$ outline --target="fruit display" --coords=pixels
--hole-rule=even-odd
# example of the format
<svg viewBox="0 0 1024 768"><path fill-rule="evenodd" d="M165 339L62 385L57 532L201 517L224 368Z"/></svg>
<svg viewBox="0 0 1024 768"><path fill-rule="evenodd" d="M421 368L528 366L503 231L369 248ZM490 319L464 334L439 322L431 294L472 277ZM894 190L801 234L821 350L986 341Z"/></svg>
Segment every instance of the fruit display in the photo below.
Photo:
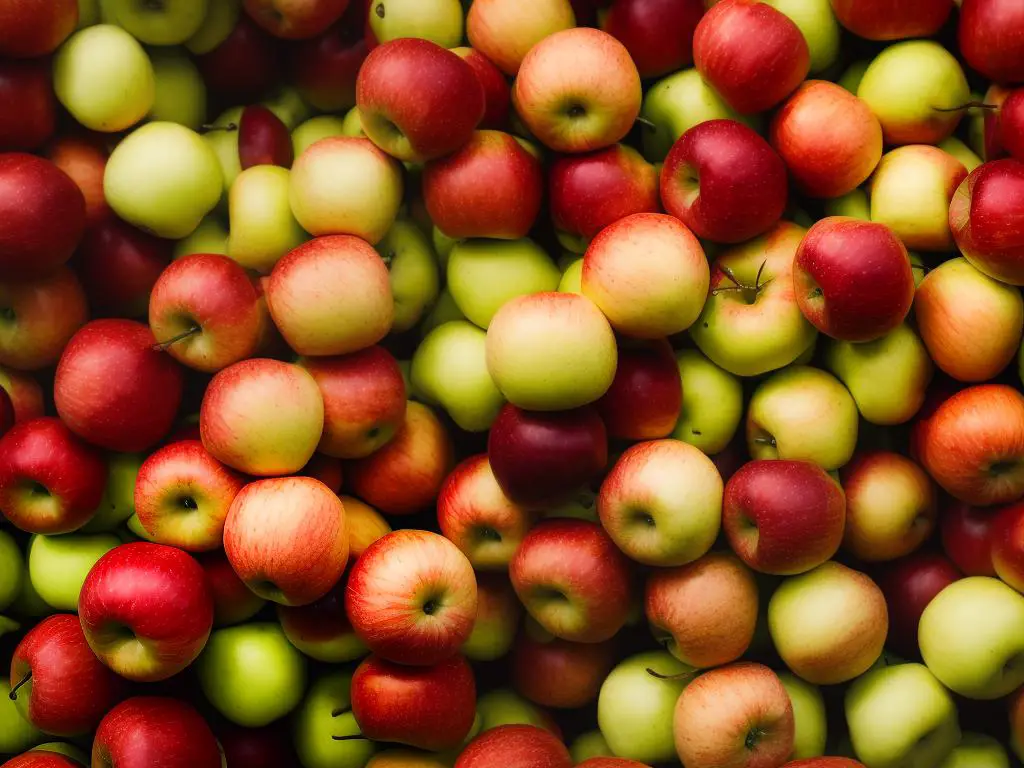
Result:
<svg viewBox="0 0 1024 768"><path fill-rule="evenodd" d="M0 768L1010 768L1024 761L1024 0L0 0Z"/></svg>

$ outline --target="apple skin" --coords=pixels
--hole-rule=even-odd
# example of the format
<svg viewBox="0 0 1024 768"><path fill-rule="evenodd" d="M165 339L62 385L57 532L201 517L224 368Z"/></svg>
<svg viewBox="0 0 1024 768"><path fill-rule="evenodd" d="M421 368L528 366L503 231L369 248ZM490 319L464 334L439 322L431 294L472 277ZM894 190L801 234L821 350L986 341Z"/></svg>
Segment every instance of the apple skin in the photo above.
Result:
<svg viewBox="0 0 1024 768"><path fill-rule="evenodd" d="M1024 161L1024 90L1017 88L1008 92L999 110L994 115L990 115L990 111L986 111L986 119L995 118L998 122L999 139L1008 154L1019 161ZM986 160L997 159L998 153L986 153Z"/></svg>
<svg viewBox="0 0 1024 768"><path fill-rule="evenodd" d="M640 75L644 79L662 76L691 64L693 60L693 34L704 12L704 4L699 0L617 0L611 4L601 22L601 28L622 42L635 62Z"/></svg>
<svg viewBox="0 0 1024 768"><path fill-rule="evenodd" d="M14 422L18 423L43 416L44 412L42 389L38 382L29 374L0 367L0 388L4 390L9 397L14 410Z"/></svg>
<svg viewBox="0 0 1024 768"><path fill-rule="evenodd" d="M508 126L511 104L511 90L504 74L483 52L468 46L451 48L452 52L458 55L469 64L483 89L485 107L483 116L478 128L500 130Z"/></svg>
<svg viewBox="0 0 1024 768"><path fill-rule="evenodd" d="M79 281L69 267L57 266L47 275L34 279L0 282L0 307L3 311L3 317L0 321L0 364L21 370L32 371L51 366L58 361L69 340L89 318L87 298Z"/></svg>
<svg viewBox="0 0 1024 768"><path fill-rule="evenodd" d="M377 746L374 742L359 738L359 729L351 712L351 673L343 671L330 671L315 680L292 719L291 740L286 732L282 735L283 728L270 732L289 746L293 746L299 760L284 754L276 760L256 763L257 768L274 768L279 765L300 765L306 768L353 768L366 765L366 761L376 752ZM235 765L251 766L255 761L255 753L238 761ZM337 740L333 737L356 737L350 740ZM232 757L228 755L228 765L232 765ZM266 733L270 729L262 729L257 733Z"/></svg>
<svg viewBox="0 0 1024 768"><path fill-rule="evenodd" d="M997 576L992 556L993 525L999 515L990 509L973 507L965 503L953 500L944 506L939 517L940 539L944 553L965 576Z"/></svg>
<svg viewBox="0 0 1024 768"><path fill-rule="evenodd" d="M948 0L918 0L894 6L880 0L831 0L832 8L842 26L859 36L870 40L883 41L930 37L939 31L951 13L953 3Z"/></svg>
<svg viewBox="0 0 1024 768"><path fill-rule="evenodd" d="M290 606L278 605L276 609L278 619L289 642L305 655L318 661L336 664L358 660L369 653L369 649L355 633L345 611L344 589L346 581L344 577L325 596L305 606Z"/></svg>
<svg viewBox="0 0 1024 768"><path fill-rule="evenodd" d="M462 646L461 651L470 661L491 661L505 657L512 648L523 613L523 609L506 574L490 573L479 573L477 577L478 598L477 611L471 635Z"/></svg>
<svg viewBox="0 0 1024 768"><path fill-rule="evenodd" d="M959 185L950 205L949 222L957 246L971 264L988 276L1016 286L1024 285L1024 228L1014 217L1024 196L1024 163L1019 159L1000 159L980 165Z"/></svg>
<svg viewBox="0 0 1024 768"><path fill-rule="evenodd" d="M352 108L356 103L356 81L359 70L369 51L360 25L345 23L361 3L350 3L342 22L334 25L318 36L292 47L288 56L289 79L295 86L305 101L315 109L325 112L337 112Z"/></svg>
<svg viewBox="0 0 1024 768"><path fill-rule="evenodd" d="M552 635L569 641L599 643L613 637L626 622L631 606L632 575L629 562L599 525L580 519L549 519L538 524L528 533L509 566L509 574L516 592L529 614Z"/></svg>
<svg viewBox="0 0 1024 768"><path fill-rule="evenodd" d="M276 37L291 40L300 40L314 37L322 33L342 16L349 4L349 0L244 0L243 5L245 11L252 20Z"/></svg>
<svg viewBox="0 0 1024 768"><path fill-rule="evenodd" d="M461 745L471 730L475 715L476 689L473 671L463 657L456 655L432 666L402 666L372 655L360 663L352 676L351 709L364 737L378 741L393 742L431 751L455 749Z"/></svg>
<svg viewBox="0 0 1024 768"><path fill-rule="evenodd" d="M1024 514L1024 505L1018 503L1007 506L995 513L990 535L991 545L991 562L997 576L1019 592L1024 592L1024 544L1021 533L1024 528L1022 521Z"/></svg>
<svg viewBox="0 0 1024 768"><path fill-rule="evenodd" d="M540 211L544 186L544 175L540 161L511 134L490 130L473 131L453 153L432 160L425 165L422 180L424 201L431 221L450 238L487 238L514 240L527 237Z"/></svg>
<svg viewBox="0 0 1024 768"><path fill-rule="evenodd" d="M921 615L933 598L947 586L963 576L951 561L941 554L922 551L903 557L886 564L878 576L877 582L885 597L889 619L889 633L886 641L892 650L904 657L912 659L919 657L918 630Z"/></svg>
<svg viewBox="0 0 1024 768"><path fill-rule="evenodd" d="M109 153L101 134L84 133L58 136L44 148L44 156L65 173L78 185L84 196L86 204L86 228L94 226L107 219L110 213L110 209L103 192L103 177Z"/></svg>
<svg viewBox="0 0 1024 768"><path fill-rule="evenodd" d="M56 128L56 100L54 96L49 62L44 59L21 61L11 59L0 63L0 107L3 111L4 118L0 120L0 148L4 151L28 151L37 149L50 139Z"/></svg>
<svg viewBox="0 0 1024 768"><path fill-rule="evenodd" d="M251 591L234 571L222 549L196 554L197 560L203 568L214 607L214 627L220 627L239 623L249 620L261 610L266 601Z"/></svg>
<svg viewBox="0 0 1024 768"><path fill-rule="evenodd" d="M190 665L203 649L210 634L213 621L213 604L202 567L189 555L175 548L148 542L136 542L119 546L101 557L85 579L79 599L79 615L87 641L100 660L121 676L136 682L153 682L167 679Z"/></svg>
<svg viewBox="0 0 1024 768"><path fill-rule="evenodd" d="M560 709L573 709L585 706L597 698L601 685L615 662L616 645L614 640L598 643L576 643L556 638L534 638L528 630L520 633L512 650L511 669L512 682L516 691L530 701L541 706Z"/></svg>
<svg viewBox="0 0 1024 768"><path fill-rule="evenodd" d="M101 501L107 476L106 462L99 452L82 442L58 419L49 416L16 423L0 440L0 506L6 519L16 527L27 532L50 535L71 532L81 527L92 517Z"/></svg>
<svg viewBox="0 0 1024 768"><path fill-rule="evenodd" d="M30 539L26 548L27 576L33 591L48 605L57 611L72 612L77 611L81 589L89 571L101 557L122 543L121 539L111 533L99 533L89 534L76 532L70 535L53 536L35 535Z"/></svg>
<svg viewBox="0 0 1024 768"><path fill-rule="evenodd" d="M778 104L797 88L807 75L810 67L810 52L804 35L790 18L770 5L756 0L724 0L715 4L698 23L693 38L693 52L695 67L733 109L745 114L762 112ZM750 35L756 35L760 45L750 46Z"/></svg>
<svg viewBox="0 0 1024 768"><path fill-rule="evenodd" d="M511 76L516 75L525 56L541 40L561 30L571 29L577 25L572 0L545 0L528 8L513 0L483 0L471 4L466 19L466 33L471 46L480 51L504 73Z"/></svg>
<svg viewBox="0 0 1024 768"><path fill-rule="evenodd" d="M1022 83L1024 78L1024 43L1017 32L1024 21L1024 9L1010 0L966 0L961 5L958 33L959 48L964 58L973 70L996 82Z"/></svg>
<svg viewBox="0 0 1024 768"><path fill-rule="evenodd" d="M620 344L619 354L615 377L609 389L595 405L611 437L632 440L649 440L671 436L679 420L683 401L683 390L680 370L670 344L665 338L648 342Z"/></svg>
<svg viewBox="0 0 1024 768"><path fill-rule="evenodd" d="M793 751L795 726L792 705L789 695L776 674L762 664L738 663L709 671L699 676L683 690L676 705L674 716L675 745L680 759L686 765L730 765L743 766L780 765Z"/></svg>
<svg viewBox="0 0 1024 768"><path fill-rule="evenodd" d="M740 243L767 232L779 222L789 197L785 163L768 143L752 129L735 120L716 119L699 123L688 130L675 142L666 159L660 177L661 198L667 212L678 218L699 237L719 243ZM727 0L717 7L748 0ZM776 13L769 5L755 3Z"/></svg>
<svg viewBox="0 0 1024 768"><path fill-rule="evenodd" d="M1021 335L1024 330L1024 300L1019 289L989 277L961 257L944 262L926 275L917 292L914 305L918 329L931 357L939 368L959 381L982 382L993 378L1009 365L1019 350Z"/></svg>
<svg viewBox="0 0 1024 768"><path fill-rule="evenodd" d="M223 98L229 96L231 102L256 100L275 84L280 74L279 57L279 42L243 13L225 39L212 49L197 57L197 64L209 91Z"/></svg>
<svg viewBox="0 0 1024 768"><path fill-rule="evenodd" d="M3 764L5 768L81 768L82 764L75 759L39 748L35 748L11 759Z"/></svg>
<svg viewBox="0 0 1024 768"><path fill-rule="evenodd" d="M920 463L943 489L957 499L976 506L987 506L1017 501L1024 492L1024 396L1011 387L996 383L965 388L944 400L922 427L916 442Z"/></svg>
<svg viewBox="0 0 1024 768"><path fill-rule="evenodd" d="M23 279L42 276L68 261L81 239L85 225L85 198L73 180L49 160L20 152L0 153L0 216L5 222L3 236L0 240L0 279ZM61 221L61 226L53 226L54 221Z"/></svg>
<svg viewBox="0 0 1024 768"><path fill-rule="evenodd" d="M6 4L0 11L0 56L16 58L27 58L41 56L51 53L74 31L79 20L79 8L76 0L58 0L51 2L40 0Z"/></svg>
<svg viewBox="0 0 1024 768"><path fill-rule="evenodd" d="M108 712L98 727L92 749L92 765L98 768L142 768L159 764L171 768L218 768L222 765L220 749L212 732L203 717L190 705L177 699L153 696L137 696L122 702Z"/></svg>
<svg viewBox="0 0 1024 768"><path fill-rule="evenodd" d="M722 524L731 547L746 565L759 572L778 575L792 575L807 572L832 558L842 542L848 507L842 489L820 466L807 461L780 460L749 461L729 479L724 491Z"/></svg>
<svg viewBox="0 0 1024 768"><path fill-rule="evenodd" d="M615 144L626 136L639 113L642 97L640 77L627 49L610 34L591 28L575 28L556 32L535 45L524 58L517 74L512 93L513 105L529 131L547 147L557 152L572 153L592 151Z"/></svg>
<svg viewBox="0 0 1024 768"><path fill-rule="evenodd" d="M512 724L499 726L489 730L476 737L461 753L455 763L455 768L488 768L497 760L506 768L572 768L573 762L568 751L559 738L543 728L531 725Z"/></svg>

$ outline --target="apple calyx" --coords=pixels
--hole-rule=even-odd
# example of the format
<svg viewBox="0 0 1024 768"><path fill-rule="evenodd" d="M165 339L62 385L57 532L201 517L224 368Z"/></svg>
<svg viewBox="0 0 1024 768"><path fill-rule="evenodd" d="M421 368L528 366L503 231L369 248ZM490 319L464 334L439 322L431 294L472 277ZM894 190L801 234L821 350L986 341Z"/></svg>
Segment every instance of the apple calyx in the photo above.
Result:
<svg viewBox="0 0 1024 768"><path fill-rule="evenodd" d="M374 9L374 12L377 17L381 19L384 19L386 15L386 11L385 7L383 3L377 3Z"/></svg>
<svg viewBox="0 0 1024 768"><path fill-rule="evenodd" d="M190 328L162 342L159 342L153 346L153 350L159 352L164 352L171 346L176 343L192 336L198 333L201 333L202 329L199 325L192 325Z"/></svg>
<svg viewBox="0 0 1024 768"><path fill-rule="evenodd" d="M745 303L749 305L755 304L760 294L775 278L770 278L762 283L761 279L767 262L765 259L759 267L755 279L754 285L749 285L742 282L735 276L730 267L719 264L718 269L734 284L731 286L717 287L711 290L711 295L715 296L725 292L739 292Z"/></svg>
<svg viewBox="0 0 1024 768"><path fill-rule="evenodd" d="M12 687L8 695L9 699L12 701L17 701L17 692L33 678L31 668L20 681Z"/></svg>
<svg viewBox="0 0 1024 768"><path fill-rule="evenodd" d="M753 727L746 735L744 744L746 749L751 751L755 749L760 740L766 736L767 732L763 729L759 727Z"/></svg>

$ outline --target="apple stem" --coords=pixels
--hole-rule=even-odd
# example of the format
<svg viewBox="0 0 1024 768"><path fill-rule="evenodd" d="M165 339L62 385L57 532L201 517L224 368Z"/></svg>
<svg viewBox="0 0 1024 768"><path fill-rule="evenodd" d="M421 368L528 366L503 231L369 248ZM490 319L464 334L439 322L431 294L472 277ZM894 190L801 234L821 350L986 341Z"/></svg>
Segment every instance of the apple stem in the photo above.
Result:
<svg viewBox="0 0 1024 768"><path fill-rule="evenodd" d="M342 736L332 735L331 739L337 741L360 740L369 740L361 734L354 734L352 735L348 735Z"/></svg>
<svg viewBox="0 0 1024 768"><path fill-rule="evenodd" d="M223 126L219 126L212 124L205 124L201 125L200 130L203 133L219 131L233 132L238 130L238 125L234 122L230 122Z"/></svg>
<svg viewBox="0 0 1024 768"><path fill-rule="evenodd" d="M32 679L32 672L30 669L26 674L9 692L9 699L14 702L17 698L17 691Z"/></svg>
<svg viewBox="0 0 1024 768"><path fill-rule="evenodd" d="M640 124L646 128L652 130L658 130L656 125L653 121L641 116L636 117L636 122Z"/></svg>
<svg viewBox="0 0 1024 768"><path fill-rule="evenodd" d="M668 675L656 671L651 668L646 668L646 672L650 675L658 679L663 680L675 681L688 679L693 677L696 670L692 670Z"/></svg>
<svg viewBox="0 0 1024 768"><path fill-rule="evenodd" d="M717 295L724 292L742 292L749 303L754 303L762 290L771 283L774 278L771 278L763 283L761 281L766 264L766 260L761 263L756 276L754 286L746 285L739 280L728 266L722 265L718 265L718 269L735 285L717 288L711 291L711 295Z"/></svg>
<svg viewBox="0 0 1024 768"><path fill-rule="evenodd" d="M957 112L974 108L985 110L994 110L998 109L998 105L986 103L981 101L971 101L961 105L947 108L937 107L931 108L935 111L940 112Z"/></svg>
<svg viewBox="0 0 1024 768"><path fill-rule="evenodd" d="M166 340L158 343L153 347L154 351L162 352L174 344L200 332L201 328L197 325L193 325L189 329Z"/></svg>

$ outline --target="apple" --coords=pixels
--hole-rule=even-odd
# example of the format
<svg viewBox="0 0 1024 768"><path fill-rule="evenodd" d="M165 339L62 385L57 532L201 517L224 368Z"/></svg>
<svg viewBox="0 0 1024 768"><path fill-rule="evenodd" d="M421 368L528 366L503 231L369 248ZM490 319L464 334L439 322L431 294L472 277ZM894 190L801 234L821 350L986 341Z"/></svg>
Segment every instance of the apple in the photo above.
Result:
<svg viewBox="0 0 1024 768"><path fill-rule="evenodd" d="M854 682L845 695L845 712L852 744L857 757L869 765L911 764L922 765L939 765L961 740L956 707L952 697L927 667L920 664L899 664L872 670Z"/></svg>
<svg viewBox="0 0 1024 768"><path fill-rule="evenodd" d="M790 673L782 673L778 675L789 696L793 710L794 722L794 745L788 765L794 765L793 761L822 757L825 751L827 740L827 713L824 698L819 688L804 681ZM824 764L818 768L828 768Z"/></svg>
<svg viewBox="0 0 1024 768"><path fill-rule="evenodd" d="M160 763L166 764L167 768L220 768L221 754L216 739L203 717L190 705L177 699L155 696L136 696L121 703L109 711L99 724L92 747L92 765L96 768L142 768Z"/></svg>
<svg viewBox="0 0 1024 768"><path fill-rule="evenodd" d="M879 587L867 575L830 560L807 572L787 579L775 590L768 603L768 623L772 640L778 653L790 670L806 681L815 684L833 684L852 680L867 671L880 657L888 629L886 601Z"/></svg>
<svg viewBox="0 0 1024 768"><path fill-rule="evenodd" d="M293 739L300 764L306 768L354 768L364 766L376 749L376 745L371 741L360 739L337 740L334 736L359 736L359 731L351 711L351 674L346 672L331 672L314 681L294 716Z"/></svg>
<svg viewBox="0 0 1024 768"><path fill-rule="evenodd" d="M1007 506L995 513L989 536L991 544L990 553L992 567L999 578L1019 592L1024 591L1024 578L1021 571L1022 553L1021 522L1024 506L1018 503Z"/></svg>
<svg viewBox="0 0 1024 768"><path fill-rule="evenodd" d="M79 19L77 0L59 0L41 6L24 4L6 4L0 14L0 55L5 57L22 58L41 56L53 52L75 29Z"/></svg>
<svg viewBox="0 0 1024 768"><path fill-rule="evenodd" d="M266 601L251 591L234 571L222 549L196 554L197 560L205 571L207 582L214 607L214 626L218 627L241 623L250 619L262 609Z"/></svg>
<svg viewBox="0 0 1024 768"><path fill-rule="evenodd" d="M1024 91L1018 88L1007 93L1005 99L997 112L987 110L984 118L994 117L997 121L999 135L998 139L1007 153L1017 160L1024 160ZM986 159L990 160L995 159L996 152L991 153L985 152Z"/></svg>
<svg viewBox="0 0 1024 768"><path fill-rule="evenodd" d="M300 155L313 144L324 138L347 135L345 131L345 121L341 118L331 115L318 115L306 121L297 127L292 133L293 153L295 157Z"/></svg>
<svg viewBox="0 0 1024 768"><path fill-rule="evenodd" d="M953 4L950 0L920 0L895 7L877 0L832 0L831 4L839 21L844 27L860 37L882 41L930 37L940 30L950 14Z"/></svg>
<svg viewBox="0 0 1024 768"><path fill-rule="evenodd" d="M290 173L287 169L266 163L242 170L231 183L228 198L228 206L230 213L230 233L227 240L227 255L244 267L264 274L269 273L285 254L299 247L309 239L292 214L289 201L290 187Z"/></svg>
<svg viewBox="0 0 1024 768"><path fill-rule="evenodd" d="M943 508L939 517L940 538L943 550L947 556L965 576L996 576L992 555L992 543L993 527L998 515L988 508L979 508L954 500Z"/></svg>
<svg viewBox="0 0 1024 768"><path fill-rule="evenodd" d="M292 212L301 226L313 236L346 234L361 237L372 245L381 240L393 224L402 199L403 185L401 166L367 139L344 136L334 136L317 141L296 158L291 170L289 195Z"/></svg>
<svg viewBox="0 0 1024 768"><path fill-rule="evenodd" d="M122 545L105 554L90 571L82 587L78 610L87 641L101 661L122 677L139 682L152 682L167 679L190 665L206 644L213 623L213 604L202 567L188 554L173 547L147 542L137 542Z"/></svg>
<svg viewBox="0 0 1024 768"><path fill-rule="evenodd" d="M635 62L642 78L658 77L680 69L693 62L693 34L705 10L701 0L615 0L601 20L601 27L624 44Z"/></svg>
<svg viewBox="0 0 1024 768"><path fill-rule="evenodd" d="M223 98L229 96L233 100L256 100L276 83L281 71L279 65L279 43L246 15L241 15L226 37L211 49L197 57L197 64L210 92Z"/></svg>
<svg viewBox="0 0 1024 768"><path fill-rule="evenodd" d="M550 726L551 718L549 714L523 697L509 689L498 688L480 696L477 702L477 711L480 733L505 725L531 725L547 729L558 735Z"/></svg>
<svg viewBox="0 0 1024 768"><path fill-rule="evenodd" d="M479 573L477 577L478 596L477 611L471 634L461 647L461 652L471 661L492 661L503 657L511 650L523 611L522 607L506 575Z"/></svg>
<svg viewBox="0 0 1024 768"><path fill-rule="evenodd" d="M887 643L894 651L907 658L919 657L918 630L921 614L934 597L951 583L961 578L961 574L950 560L940 554L922 551L893 561L885 566L878 578L878 584L886 599L890 628Z"/></svg>
<svg viewBox="0 0 1024 768"><path fill-rule="evenodd" d="M241 14L241 0L228 0L218 3L208 3L204 20L198 31L185 41L184 45L191 53L197 56L207 53L221 44L228 36L238 21Z"/></svg>
<svg viewBox="0 0 1024 768"><path fill-rule="evenodd" d="M619 355L615 377L609 389L597 403L596 407L612 437L636 440L647 440L668 437L673 433L680 418L684 389L681 383L680 369L667 339L620 344Z"/></svg>
<svg viewBox="0 0 1024 768"><path fill-rule="evenodd" d="M85 197L70 176L48 160L19 152L0 153L0 213L5 223L5 233L0 249L0 277L5 280L43 277L68 260L80 242L85 226ZM62 221L62 227L53 226L53 221Z"/></svg>
<svg viewBox="0 0 1024 768"><path fill-rule="evenodd" d="M288 606L280 605L276 607L277 617L289 642L306 656L327 663L341 663L358 660L369 653L368 648L355 633L346 613L344 605L344 590L346 582L344 578L320 599L304 606Z"/></svg>
<svg viewBox="0 0 1024 768"><path fill-rule="evenodd" d="M268 100L261 104L252 104L245 107L241 112L237 121L237 147L239 168L243 171L259 165L277 166L286 169L290 167L294 159L294 155L290 132L291 126L284 121L291 118L290 110L294 108L289 104L289 91L283 89L274 94L275 101ZM298 107L304 114L309 108L303 104ZM295 95L297 101L301 98Z"/></svg>
<svg viewBox="0 0 1024 768"><path fill-rule="evenodd" d="M6 519L17 528L33 533L50 534L66 533L82 527L93 515L102 498L107 473L106 464L101 454L78 439L59 418L45 417L16 423L0 440L0 506Z"/></svg>
<svg viewBox="0 0 1024 768"><path fill-rule="evenodd" d="M305 42L294 45L288 53L289 78L306 102L316 110L327 112L338 112L355 106L356 100L355 91L358 72L368 52L362 26L347 22L355 20L363 3L350 3L342 20L321 34Z"/></svg>
<svg viewBox="0 0 1024 768"><path fill-rule="evenodd" d="M29 151L37 149L49 140L56 130L56 101L53 90L50 63L44 59L22 61L10 59L0 64L0 103L4 110L4 117L0 122L0 146L5 150Z"/></svg>
<svg viewBox="0 0 1024 768"><path fill-rule="evenodd" d="M103 0L103 22L120 26L141 42L156 46L171 46L183 43L195 35L200 29L206 17L208 4L207 0L170 0L149 4L134 3L129 0Z"/></svg>
<svg viewBox="0 0 1024 768"><path fill-rule="evenodd" d="M0 364L26 371L32 371L51 366L58 361L69 340L88 319L87 298L75 273L65 266L57 266L46 276L25 280L0 282Z"/></svg>
<svg viewBox="0 0 1024 768"><path fill-rule="evenodd" d="M476 689L473 671L463 657L456 655L431 666L403 666L371 655L356 668L352 678L351 709L364 739L392 742L431 751L455 749L463 743L472 728L475 715Z"/></svg>
<svg viewBox="0 0 1024 768"><path fill-rule="evenodd" d="M1014 285L1024 285L1024 235L1013 219L1014 200L1020 196L1024 187L1024 162L1018 159L1002 159L987 163L977 168L960 184L950 205L949 222L957 246L971 264L986 275Z"/></svg>
<svg viewBox="0 0 1024 768"><path fill-rule="evenodd" d="M1014 754L1018 759L1024 750L1024 733L1022 733L1022 718L1024 718L1024 696L1019 690L1009 698L1010 740L1010 746Z"/></svg>
<svg viewBox="0 0 1024 768"><path fill-rule="evenodd" d="M739 378L718 367L697 350L684 349L674 353L682 388L682 399L679 417L670 436L693 445L709 455L715 455L725 449L735 434L743 414L743 393Z"/></svg>
<svg viewBox="0 0 1024 768"><path fill-rule="evenodd" d="M392 532L392 528L382 515L370 506L351 496L339 496L345 508L346 526L348 530L350 558L354 561L373 543L387 534Z"/></svg>
<svg viewBox="0 0 1024 768"><path fill-rule="evenodd" d="M392 333L399 333L410 330L420 321L437 300L440 288L438 259L428 236L413 220L398 219L376 248L388 269L391 291L394 302Z"/></svg>
<svg viewBox="0 0 1024 768"><path fill-rule="evenodd" d="M25 559L17 542L11 534L6 531L0 531L0 576L0 610L6 610L17 599L23 588L24 584L28 579Z"/></svg>
<svg viewBox="0 0 1024 768"><path fill-rule="evenodd" d="M524 630L517 639L512 652L511 667L512 681L516 691L530 701L542 706L563 709L576 709L596 700L601 686L616 660L614 640L597 643L578 643L547 636L539 638Z"/></svg>
<svg viewBox="0 0 1024 768"><path fill-rule="evenodd" d="M482 129L503 129L508 125L511 106L511 90L503 72L482 52L470 46L451 47L451 50L465 60L473 70L484 91L484 115L478 126Z"/></svg>
<svg viewBox="0 0 1024 768"><path fill-rule="evenodd" d="M185 51L173 48L152 49L149 54L154 73L155 90L153 104L148 115L149 120L177 123L197 132L206 122L207 98L206 87L201 75L193 61Z"/></svg>
<svg viewBox="0 0 1024 768"><path fill-rule="evenodd" d="M72 758L39 749L34 749L17 756L4 763L5 768L80 768L82 764Z"/></svg>
<svg viewBox="0 0 1024 768"><path fill-rule="evenodd" d="M245 728L238 726L219 727L216 734L225 765L244 765L253 768L271 768L284 764L292 764L295 759L295 753L284 724L274 724L261 728Z"/></svg>
<svg viewBox="0 0 1024 768"><path fill-rule="evenodd" d="M38 382L29 374L7 369L0 366L0 388L6 392L13 406L15 423L21 422L40 417L44 415L42 390Z"/></svg>
<svg viewBox="0 0 1024 768"><path fill-rule="evenodd" d="M1024 68L1021 63L1024 47L1015 32L1023 17L1021 8L1011 0L966 0L961 5L960 19L958 25L958 43L963 56L972 69L997 82L1024 82Z"/></svg>
<svg viewBox="0 0 1024 768"><path fill-rule="evenodd" d="M748 126L731 119L714 119L699 123L688 130L675 142L667 156L660 177L661 198L667 212L678 218L699 237L721 243L739 243L768 232L778 223L786 206L788 194L785 163L766 141ZM763 3L744 0L727 0L715 7L737 7L748 4L775 11Z"/></svg>
<svg viewBox="0 0 1024 768"><path fill-rule="evenodd" d="M59 614L44 619L25 635L14 651L11 661L11 680L15 682L8 698L16 701L20 713L33 726L49 734L62 737L80 736L91 732L123 693L123 682L97 659L88 645L77 617L69 614Z"/></svg>
<svg viewBox="0 0 1024 768"><path fill-rule="evenodd" d="M639 113L642 97L640 77L626 47L612 36L599 30L582 27L555 32L535 45L523 59L513 87L512 98L516 112L531 133L547 147L557 152L585 152L611 146L626 136Z"/></svg>
<svg viewBox="0 0 1024 768"><path fill-rule="evenodd" d="M942 768L966 768L966 766L982 763L989 765L993 768L1009 768L1010 763L1006 748L995 738L987 734L964 732L960 743L953 750L942 764Z"/></svg>
<svg viewBox="0 0 1024 768"><path fill-rule="evenodd" d="M478 50L507 75L516 75L527 53L543 39L559 31L571 29L576 26L576 20L570 0L544 0L527 8L515 0L482 0L472 4L466 17L466 33L471 46Z"/></svg>
<svg viewBox="0 0 1024 768"><path fill-rule="evenodd" d="M59 611L77 611L82 587L90 570L101 557L122 543L118 537L109 533L91 534L76 533L59 536L35 535L30 539L26 554L28 576L37 594L50 606Z"/></svg>
<svg viewBox="0 0 1024 768"><path fill-rule="evenodd" d="M14 754L30 748L47 738L45 734L29 722L19 711L16 701L10 699L9 695L11 687L8 678L0 677L0 727L0 748L3 754Z"/></svg>
<svg viewBox="0 0 1024 768"><path fill-rule="evenodd" d="M243 7L250 18L274 36L291 40L297 40L315 37L323 32L341 17L349 4L349 0L244 0Z"/></svg>
<svg viewBox="0 0 1024 768"><path fill-rule="evenodd" d="M629 562L599 525L580 519L550 519L537 524L526 536L509 566L509 574L516 592L529 614L546 630L556 637L576 642L600 643L614 636L626 622L630 610L632 578Z"/></svg>
<svg viewBox="0 0 1024 768"><path fill-rule="evenodd" d="M572 760L567 749L557 737L545 729L534 725L502 725L485 732L473 740L461 753L455 763L455 768L485 768L494 764L495 759L508 768L571 768Z"/></svg>
<svg viewBox="0 0 1024 768"><path fill-rule="evenodd" d="M174 248L172 258L176 260L189 255L202 254L228 255L228 232L225 224L215 212L203 218L194 232L186 238L178 241Z"/></svg>

